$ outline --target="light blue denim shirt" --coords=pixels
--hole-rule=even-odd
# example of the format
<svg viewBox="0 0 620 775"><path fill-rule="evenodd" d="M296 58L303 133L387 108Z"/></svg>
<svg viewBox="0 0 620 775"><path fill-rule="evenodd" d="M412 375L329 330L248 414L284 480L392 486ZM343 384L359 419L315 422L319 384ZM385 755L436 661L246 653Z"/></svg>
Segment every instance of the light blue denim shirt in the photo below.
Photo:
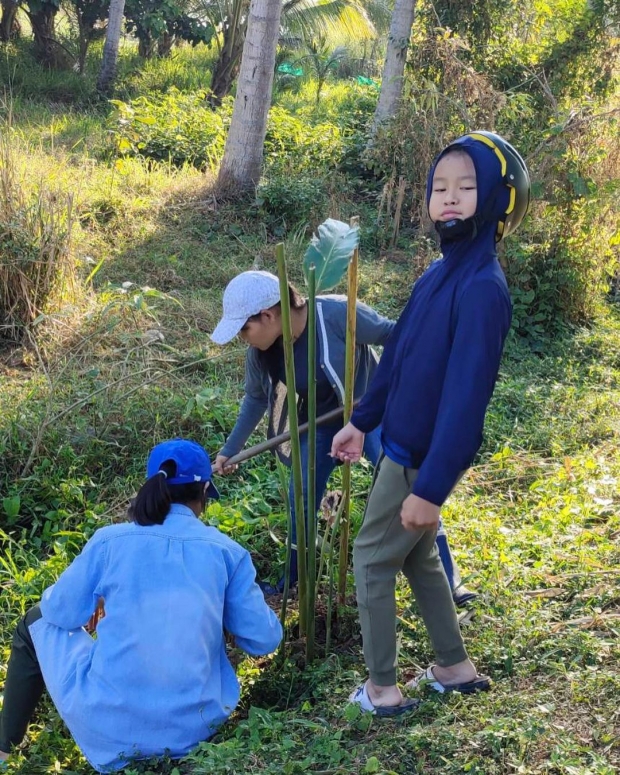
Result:
<svg viewBox="0 0 620 775"><path fill-rule="evenodd" d="M253 656L273 652L282 638L281 625L255 582L255 570L247 551L213 527L205 526L187 506L174 504L163 524L145 527L132 523L116 524L98 530L54 585L46 590L41 601L42 618L31 625L30 629L47 688L60 714L89 762L102 773L121 768L131 758L163 754L180 757L211 736L236 707L239 697L238 680L226 654L224 630L233 635L238 646ZM95 640L82 629L92 614L100 597L105 599L105 617L99 622Z"/></svg>

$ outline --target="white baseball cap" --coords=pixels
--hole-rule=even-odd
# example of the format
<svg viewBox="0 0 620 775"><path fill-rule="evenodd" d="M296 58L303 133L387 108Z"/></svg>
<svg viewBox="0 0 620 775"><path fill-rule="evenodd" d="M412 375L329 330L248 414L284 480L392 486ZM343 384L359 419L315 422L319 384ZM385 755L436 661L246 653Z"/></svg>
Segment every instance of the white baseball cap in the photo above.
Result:
<svg viewBox="0 0 620 775"><path fill-rule="evenodd" d="M265 309L269 309L280 301L280 289L278 277L266 271L255 270L241 273L230 281L223 294L223 315L211 336L212 340L217 344L222 345L232 340L239 332L249 318Z"/></svg>

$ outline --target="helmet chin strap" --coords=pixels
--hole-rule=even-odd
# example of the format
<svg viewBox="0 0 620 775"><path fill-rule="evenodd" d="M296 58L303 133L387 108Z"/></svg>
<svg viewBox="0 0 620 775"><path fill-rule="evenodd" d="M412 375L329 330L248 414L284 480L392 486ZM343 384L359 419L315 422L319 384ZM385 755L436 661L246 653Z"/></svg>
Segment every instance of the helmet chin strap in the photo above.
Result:
<svg viewBox="0 0 620 775"><path fill-rule="evenodd" d="M444 222L440 221L435 222L435 228L439 235L441 242L451 242L466 239L473 239L477 235L480 222L478 214L465 219L453 219Z"/></svg>

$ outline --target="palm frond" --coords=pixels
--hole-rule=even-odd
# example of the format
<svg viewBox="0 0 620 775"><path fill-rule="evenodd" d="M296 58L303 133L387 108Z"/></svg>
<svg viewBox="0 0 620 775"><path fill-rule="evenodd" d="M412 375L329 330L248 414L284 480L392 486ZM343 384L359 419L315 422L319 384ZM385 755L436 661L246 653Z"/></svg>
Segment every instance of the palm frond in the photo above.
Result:
<svg viewBox="0 0 620 775"><path fill-rule="evenodd" d="M331 39L343 40L352 39L356 41L373 38L378 34L374 25L362 4L354 0L287 0L283 7L282 23L291 33L295 33L307 39L319 36Z"/></svg>

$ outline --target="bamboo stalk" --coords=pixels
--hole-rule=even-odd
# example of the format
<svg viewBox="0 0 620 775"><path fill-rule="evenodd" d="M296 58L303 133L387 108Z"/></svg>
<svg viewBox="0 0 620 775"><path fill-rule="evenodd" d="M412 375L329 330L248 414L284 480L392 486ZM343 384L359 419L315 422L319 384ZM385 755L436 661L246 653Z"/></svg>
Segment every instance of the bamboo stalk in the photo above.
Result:
<svg viewBox="0 0 620 775"><path fill-rule="evenodd" d="M290 567L292 547L292 539L290 528L287 532L285 571L280 616L280 621L283 631L285 631L287 606L290 587ZM290 501L288 492L287 469L285 465L279 460L277 460L277 469L280 485L282 495L285 506L285 510L287 521L287 525L290 525L291 515ZM284 659L286 638L283 638L280 650L282 659Z"/></svg>
<svg viewBox="0 0 620 775"><path fill-rule="evenodd" d="M346 354L345 361L345 387L343 420L345 425L349 421L353 406L353 394L355 374L356 307L358 288L358 269L359 249L355 248L348 270ZM342 606L345 602L348 564L350 525L350 504L351 476L350 463L346 462L342 472L343 497L345 501L341 523L339 559L338 588L338 596L339 602ZM350 223L351 227L359 226L359 217L353 217Z"/></svg>
<svg viewBox="0 0 620 775"><path fill-rule="evenodd" d="M326 621L326 641L325 650L326 654L330 651L331 643L332 616L333 610L334 584L334 558L335 536L337 535L345 504L344 497L338 507L335 517L328 549L328 556L329 560L328 567L328 595Z"/></svg>
<svg viewBox="0 0 620 775"><path fill-rule="evenodd" d="M308 270L308 318L307 322L308 330L308 435L307 454L308 458L307 485L308 558L307 562L308 576L308 590L306 624L307 628L306 649L306 662L310 663L314 659L315 643L315 609L317 581L316 576L316 425L316 275L315 266L311 265Z"/></svg>
<svg viewBox="0 0 620 775"><path fill-rule="evenodd" d="M321 578L327 570L328 560L328 554L330 550L330 544L333 544L333 537L338 531L344 505L344 499L341 498L331 519L331 523L328 521L324 534L321 547L319 569L317 578Z"/></svg>
<svg viewBox="0 0 620 775"><path fill-rule="evenodd" d="M298 424L292 334L288 281L283 242L276 245L276 254L280 287L282 323L288 407L289 428L291 437L291 453L297 538L297 547L299 602L300 633L305 635L307 628L306 614L307 610L307 578L306 545L302 474L299 431Z"/></svg>

